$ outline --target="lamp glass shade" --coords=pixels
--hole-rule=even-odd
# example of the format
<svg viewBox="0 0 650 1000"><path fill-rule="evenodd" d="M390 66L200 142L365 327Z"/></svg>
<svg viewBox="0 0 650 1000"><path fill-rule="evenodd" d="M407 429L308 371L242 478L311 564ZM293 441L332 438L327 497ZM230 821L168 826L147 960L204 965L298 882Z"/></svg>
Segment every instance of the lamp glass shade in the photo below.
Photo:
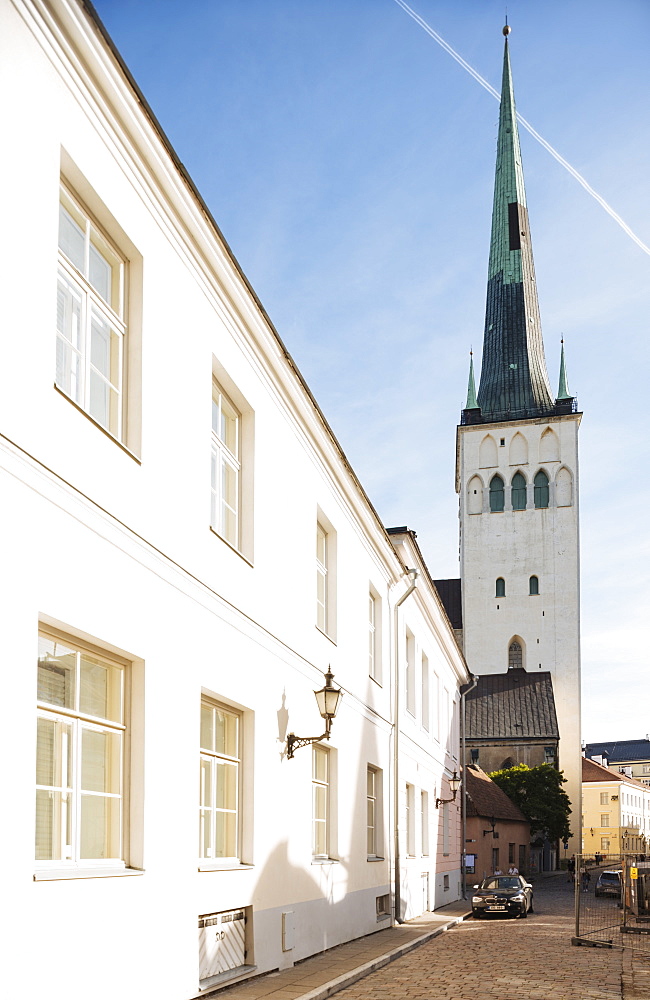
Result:
<svg viewBox="0 0 650 1000"><path fill-rule="evenodd" d="M460 787L461 783L461 778L457 776L455 770L453 776L449 780L449 786L451 791L453 795L456 795Z"/></svg>
<svg viewBox="0 0 650 1000"><path fill-rule="evenodd" d="M340 699L342 695L341 690L333 687L330 683L323 688L314 692L317 702L319 713L324 718L334 718L337 712Z"/></svg>

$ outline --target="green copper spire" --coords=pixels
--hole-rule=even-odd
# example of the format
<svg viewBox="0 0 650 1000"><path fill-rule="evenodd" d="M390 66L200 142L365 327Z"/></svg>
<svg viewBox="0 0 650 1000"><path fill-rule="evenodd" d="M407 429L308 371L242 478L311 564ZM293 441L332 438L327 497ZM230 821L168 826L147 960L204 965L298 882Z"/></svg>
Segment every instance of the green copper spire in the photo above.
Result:
<svg viewBox="0 0 650 1000"><path fill-rule="evenodd" d="M476 395L473 360L473 352L470 350L470 366L468 382L466 409L478 409L478 404Z"/></svg>
<svg viewBox="0 0 650 1000"><path fill-rule="evenodd" d="M505 42L493 209L483 356L478 401L484 421L525 418L552 412L554 404L546 369L526 203L526 199L507 36L511 29L504 27Z"/></svg>
<svg viewBox="0 0 650 1000"><path fill-rule="evenodd" d="M559 378L558 401L573 399L573 397L568 388L565 361L564 341L562 338L561 343L560 373Z"/></svg>

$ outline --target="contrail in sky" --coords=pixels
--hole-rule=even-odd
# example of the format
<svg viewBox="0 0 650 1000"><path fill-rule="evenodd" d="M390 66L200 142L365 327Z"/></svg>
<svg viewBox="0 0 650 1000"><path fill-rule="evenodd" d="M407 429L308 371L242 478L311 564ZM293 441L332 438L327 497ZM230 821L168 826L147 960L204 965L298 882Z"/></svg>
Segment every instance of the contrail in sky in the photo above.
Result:
<svg viewBox="0 0 650 1000"><path fill-rule="evenodd" d="M650 255L650 249L630 228L605 200L594 190L580 173L573 167L536 131L530 123L517 112L517 119L521 124L578 182L604 209L624 231L646 254ZM425 21L403 0L394 1L411 17L456 61L485 89L499 102L500 94L472 67Z"/></svg>

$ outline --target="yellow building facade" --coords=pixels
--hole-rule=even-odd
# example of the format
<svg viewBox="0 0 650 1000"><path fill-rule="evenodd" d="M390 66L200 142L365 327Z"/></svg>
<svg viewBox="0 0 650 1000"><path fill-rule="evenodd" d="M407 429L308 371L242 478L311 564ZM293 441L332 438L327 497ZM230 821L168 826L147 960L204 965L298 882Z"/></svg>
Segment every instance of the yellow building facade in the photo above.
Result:
<svg viewBox="0 0 650 1000"><path fill-rule="evenodd" d="M605 859L627 853L644 854L650 851L650 788L613 767L606 767L587 758L582 759L582 853L591 856L599 854Z"/></svg>

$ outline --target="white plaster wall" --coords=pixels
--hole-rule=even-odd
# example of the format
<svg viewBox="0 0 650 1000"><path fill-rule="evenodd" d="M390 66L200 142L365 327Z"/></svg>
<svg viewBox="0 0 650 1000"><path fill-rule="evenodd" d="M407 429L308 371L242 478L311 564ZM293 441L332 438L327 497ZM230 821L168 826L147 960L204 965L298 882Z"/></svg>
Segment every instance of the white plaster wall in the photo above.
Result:
<svg viewBox="0 0 650 1000"><path fill-rule="evenodd" d="M478 674L503 672L508 669L508 646L515 635L522 640L525 670L548 670L552 675L560 734L559 763L568 782L565 788L572 802L574 836L579 838L581 773L580 752L580 645L578 429L581 415L574 414L543 420L519 421L459 427L458 484L460 497L461 571L463 587L464 652L471 671ZM554 485L559 470L568 468L573 478L573 504L557 507ZM510 500L510 481L519 470L528 482L527 509L513 511ZM542 468L551 482L549 508L534 509L533 479ZM489 482L496 472L505 481L505 511L490 513ZM541 439L549 427L557 435L558 459L541 461ZM471 479L473 490L477 477L483 485L481 513L471 513L474 494L466 491ZM539 596L529 596L530 575L539 577ZM506 597L495 598L496 578L505 580ZM488 434L496 441L495 451L480 446ZM527 461L520 462L522 437L527 445ZM515 435L521 447L510 448Z"/></svg>
<svg viewBox="0 0 650 1000"><path fill-rule="evenodd" d="M52 1000L91 992L99 1000L125 992L179 1000L198 991L197 915L237 907L249 908L249 960L264 972L378 928L374 901L391 887L394 813L392 804L395 658L406 620L453 700L467 672L425 572L395 625L394 603L405 588L405 562L397 555L256 302L149 124L97 32L75 0L0 0L1 125L15 154L0 161L7 198L1 272L6 288L2 341L6 378L0 402L0 510L6 682L4 692L11 719L0 735L4 759L13 761L5 791L14 818L1 829L7 868L3 896L13 924L3 967L3 982L16 993L46 980ZM143 873L121 877L33 880L36 667L38 619L123 656L132 663L133 689L129 861ZM131 259L133 335L141 334L141 375L136 364L129 455L54 388L58 185L62 160L68 177L96 212L109 212L126 239ZM243 712L242 866L233 870L197 871L198 711L203 691ZM209 530L211 377L224 370L254 414L254 445L244 459L253 476L250 548L245 559ZM447 741L447 715L437 715L437 732L424 733L416 720L400 718L400 777L430 791L430 856L411 858L401 874L410 916L421 912L421 874L458 869L459 837L454 819L449 851L441 856L434 798L458 760L457 725ZM302 748L290 762L283 754L286 731L317 734L322 728L312 693L329 664L346 693L330 740L334 772L332 861L319 865L311 861L311 751ZM337 536L336 636L325 636L315 628L315 522L320 508ZM368 862L366 854L366 768L370 763L383 771L383 860ZM382 683L368 677L368 587L381 600ZM295 912L296 940L291 953L282 952L281 913Z"/></svg>

